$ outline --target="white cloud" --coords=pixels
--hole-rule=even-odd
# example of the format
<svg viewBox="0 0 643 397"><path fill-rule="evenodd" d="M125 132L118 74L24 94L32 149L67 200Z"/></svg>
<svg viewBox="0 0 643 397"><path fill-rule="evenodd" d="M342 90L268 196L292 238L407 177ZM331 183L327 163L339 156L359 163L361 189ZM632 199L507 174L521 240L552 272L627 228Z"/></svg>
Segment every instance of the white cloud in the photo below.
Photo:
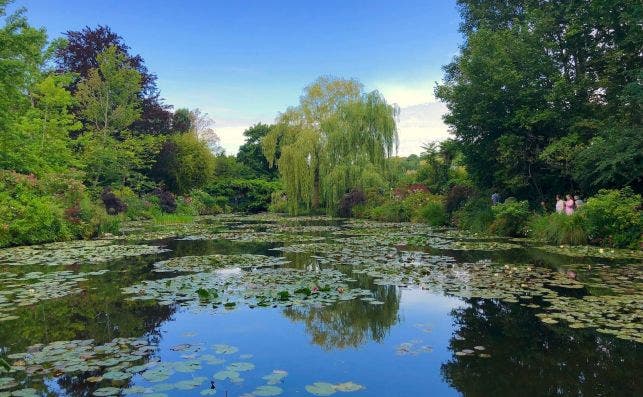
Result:
<svg viewBox="0 0 643 397"><path fill-rule="evenodd" d="M244 143L245 139L243 132L249 127L257 123L261 122L269 124L274 121L271 119L262 119L258 118L254 119L219 119L215 118L215 124L214 129L221 141L221 145L227 155L236 155L240 146Z"/></svg>
<svg viewBox="0 0 643 397"><path fill-rule="evenodd" d="M450 137L447 127L442 120L442 117L447 111L446 105L440 102L427 103L404 107L400 109L399 119L397 124L400 144L398 151L398 155L403 156L407 156L411 154L420 154L422 144L432 141L440 141Z"/></svg>
<svg viewBox="0 0 643 397"><path fill-rule="evenodd" d="M373 84L373 87L377 89L386 99L390 103L394 103L401 107L407 107L421 104L437 102L433 94L434 86L434 82L429 80L411 83L381 82Z"/></svg>

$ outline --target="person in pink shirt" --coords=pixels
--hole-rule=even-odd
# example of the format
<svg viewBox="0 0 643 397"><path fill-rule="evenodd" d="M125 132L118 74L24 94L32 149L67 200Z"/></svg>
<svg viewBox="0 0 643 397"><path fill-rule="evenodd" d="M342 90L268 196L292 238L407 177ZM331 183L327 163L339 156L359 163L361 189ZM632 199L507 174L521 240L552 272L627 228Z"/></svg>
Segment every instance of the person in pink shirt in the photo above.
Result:
<svg viewBox="0 0 643 397"><path fill-rule="evenodd" d="M573 199L571 195L568 194L564 203L564 210L566 215L572 215L574 211L575 205L574 199Z"/></svg>

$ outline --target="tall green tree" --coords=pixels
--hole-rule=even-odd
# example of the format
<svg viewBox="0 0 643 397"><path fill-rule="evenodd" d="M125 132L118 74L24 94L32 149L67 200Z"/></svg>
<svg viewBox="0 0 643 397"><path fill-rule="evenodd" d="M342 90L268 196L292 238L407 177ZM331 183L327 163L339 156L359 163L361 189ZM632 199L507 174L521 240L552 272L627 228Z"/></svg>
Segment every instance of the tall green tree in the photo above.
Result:
<svg viewBox="0 0 643 397"><path fill-rule="evenodd" d="M262 140L263 151L270 165L277 164L287 197L290 211L295 213L301 208L317 210L323 203L330 213L341 197L348 189L376 180L383 181L378 172L386 166L385 159L391 155L397 146L397 132L395 123L396 109L388 104L378 92L364 93L362 85L358 81L325 77L321 77L305 88L298 107L290 108L280 115L275 126ZM277 147L282 151L277 158Z"/></svg>
<svg viewBox="0 0 643 397"><path fill-rule="evenodd" d="M80 106L80 113L87 123L90 130L103 136L114 136L126 129L136 120L140 117L140 100L137 93L140 91L141 77L140 73L129 64L125 55L113 46L108 48L97 56L98 67L90 70L86 78L78 84L76 96Z"/></svg>
<svg viewBox="0 0 643 397"><path fill-rule="evenodd" d="M461 30L465 36L465 42L459 55L445 69L445 82L436 89L436 95L447 103L450 112L445 118L462 145L469 171L476 182L483 187L498 186L507 193L535 198L581 187L589 193L601 187L612 186L616 183L636 184L639 179L619 175L623 169L637 169L637 157L608 149L599 138L614 141L620 136L629 136L634 147L641 146L641 101L643 97L641 83L640 43L643 39L640 23L643 8L637 1L545 1L539 0L491 1L459 0L462 19ZM588 183L586 175L596 175L585 159L594 157L604 159L599 183Z"/></svg>
<svg viewBox="0 0 643 397"><path fill-rule="evenodd" d="M278 172L276 167L271 167L264 155L262 151L261 142L264 137L268 134L273 127L270 125L258 123L245 130L243 134L245 137L245 143L240 146L236 157L237 161L243 164L247 167L254 173L255 177L271 180L278 178ZM280 152L278 147L275 156L279 158Z"/></svg>
<svg viewBox="0 0 643 397"><path fill-rule="evenodd" d="M48 44L46 33L42 30L31 27L21 11L5 17L5 23L0 29L0 134L2 138L0 142L0 168L14 170L19 172L41 174L53 171L64 171L68 166L76 165L68 136L69 132L81 127L70 112L74 100L66 88L72 79L69 75L58 75L50 72L46 66L53 52L61 44L56 41ZM5 15L7 1L0 1L0 17Z"/></svg>

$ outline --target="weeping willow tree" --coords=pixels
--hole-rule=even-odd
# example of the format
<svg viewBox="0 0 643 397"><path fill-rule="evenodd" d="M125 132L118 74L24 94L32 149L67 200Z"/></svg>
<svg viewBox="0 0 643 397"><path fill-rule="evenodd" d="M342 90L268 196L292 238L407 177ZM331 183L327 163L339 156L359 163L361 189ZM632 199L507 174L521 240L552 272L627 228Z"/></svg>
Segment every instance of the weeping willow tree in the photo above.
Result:
<svg viewBox="0 0 643 397"><path fill-rule="evenodd" d="M262 140L263 151L270 165L277 165L287 197L290 212L295 214L301 209L317 209L323 204L329 213L335 212L340 199L351 188L382 185L384 181L381 175L386 166L386 160L397 148L398 141L395 120L397 109L387 104L384 98L376 91L364 94L362 85L356 80L339 79L328 77L321 77L305 88L298 107L290 107L278 117L275 128ZM280 147L280 157L276 159L277 147Z"/></svg>

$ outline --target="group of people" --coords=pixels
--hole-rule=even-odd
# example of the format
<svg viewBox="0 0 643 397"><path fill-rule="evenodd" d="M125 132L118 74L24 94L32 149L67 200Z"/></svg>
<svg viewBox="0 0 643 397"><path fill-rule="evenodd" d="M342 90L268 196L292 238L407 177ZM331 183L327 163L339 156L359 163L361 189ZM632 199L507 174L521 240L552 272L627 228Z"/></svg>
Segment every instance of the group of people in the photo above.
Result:
<svg viewBox="0 0 643 397"><path fill-rule="evenodd" d="M567 194L564 200L560 195L556 195L556 202L555 206L556 212L561 214L563 213L567 215L572 215L576 209L580 208L584 203L582 199L578 196L572 196L571 194Z"/></svg>
<svg viewBox="0 0 643 397"><path fill-rule="evenodd" d="M572 215L576 209L580 208L584 205L584 201L577 195L572 196L571 194L567 194L564 199L560 195L556 195L556 199L555 208L556 212L561 214ZM492 205L496 205L502 203L502 199L499 193L495 192L491 196ZM547 207L544 201L541 202L542 211L547 213Z"/></svg>

